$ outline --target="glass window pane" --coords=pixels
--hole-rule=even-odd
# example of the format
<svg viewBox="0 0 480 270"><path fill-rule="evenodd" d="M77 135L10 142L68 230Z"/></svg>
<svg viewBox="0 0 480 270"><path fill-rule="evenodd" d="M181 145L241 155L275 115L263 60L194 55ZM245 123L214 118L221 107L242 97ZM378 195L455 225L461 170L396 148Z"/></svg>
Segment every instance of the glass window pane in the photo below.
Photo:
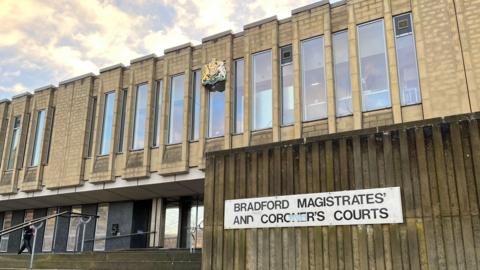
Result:
<svg viewBox="0 0 480 270"><path fill-rule="evenodd" d="M272 127L272 58L271 51L267 51L253 55L253 96L252 100L253 122L253 130L263 129Z"/></svg>
<svg viewBox="0 0 480 270"><path fill-rule="evenodd" d="M91 157L92 153L93 139L94 129L95 125L96 109L97 98L96 97L92 97L91 99L91 103L92 107L91 108L91 112L89 122L90 123L89 134L88 148L87 155L89 157Z"/></svg>
<svg viewBox="0 0 480 270"><path fill-rule="evenodd" d="M110 150L110 146L112 137L112 132L114 116L114 108L115 96L115 92L105 93L105 97L104 112L103 119L102 132L100 148L100 155L105 155L109 154Z"/></svg>
<svg viewBox="0 0 480 270"><path fill-rule="evenodd" d="M4 213L4 217L2 230L4 230L11 227L12 226L11 221L12 223L12 212L10 211ZM5 235L2 235L0 239L0 252L7 252L8 246L8 242L10 233Z"/></svg>
<svg viewBox="0 0 480 270"><path fill-rule="evenodd" d="M402 106L420 103L421 101L420 89L417 65L415 42L412 27L406 33L401 35L397 35L396 40L397 65L401 100L401 104ZM411 20L410 14L405 14L397 17L410 21L409 22L411 26Z"/></svg>
<svg viewBox="0 0 480 270"><path fill-rule="evenodd" d="M53 247L54 236L56 221L56 216L55 218L51 218L47 220L45 226L43 244L42 251L45 252L51 252ZM47 216L53 215L57 214L57 208L49 208L47 212Z"/></svg>
<svg viewBox="0 0 480 270"><path fill-rule="evenodd" d="M334 71L335 92L336 106L336 116L342 116L349 115L353 114L352 101L351 85L349 63L348 38L348 34L347 31L342 31L344 32L335 33L332 38L333 51Z"/></svg>
<svg viewBox="0 0 480 270"><path fill-rule="evenodd" d="M75 242L77 227L80 223L80 217L70 217L70 222L68 234L67 244L66 251L74 251L75 247ZM71 211L73 212L71 213L81 213L83 207L79 206L73 206Z"/></svg>
<svg viewBox="0 0 480 270"><path fill-rule="evenodd" d="M201 99L200 101L201 87L201 70L197 70L193 72L192 89L193 108L192 111L192 126L190 140L195 141L199 139L200 117L200 105Z"/></svg>
<svg viewBox="0 0 480 270"><path fill-rule="evenodd" d="M44 130L46 119L46 110L39 110L37 114L37 126L36 126L34 142L33 147L31 162L30 166L38 166L40 162L41 152L41 148L43 140Z"/></svg>
<svg viewBox="0 0 480 270"><path fill-rule="evenodd" d="M94 244L94 250L97 251L104 251L105 249L105 239L107 232L108 210L109 210L108 205L109 207L108 203L103 203L105 204L100 204L98 205L97 214L98 217L96 221L95 237Z"/></svg>
<svg viewBox="0 0 480 270"><path fill-rule="evenodd" d="M127 89L123 89L122 92L122 101L121 114L120 125L119 140L117 152L123 152L124 136L125 125L126 113L127 103L128 91Z"/></svg>
<svg viewBox="0 0 480 270"><path fill-rule="evenodd" d="M209 137L218 137L224 135L224 127L225 105L225 92L210 92L209 95Z"/></svg>
<svg viewBox="0 0 480 270"><path fill-rule="evenodd" d="M20 116L16 116L14 119L12 134L11 142L7 161L7 170L13 169L15 161L15 158L19 142L20 136L20 125L21 121L20 120Z"/></svg>
<svg viewBox="0 0 480 270"><path fill-rule="evenodd" d="M165 221L164 244L164 248L177 248L178 233L179 227L179 209L178 205L173 207L166 207Z"/></svg>
<svg viewBox="0 0 480 270"><path fill-rule="evenodd" d="M137 90L135 112L134 126L133 141L132 150L136 150L143 149L145 144L145 129L146 121L147 107L148 85L146 84L142 84L137 86Z"/></svg>
<svg viewBox="0 0 480 270"><path fill-rule="evenodd" d="M244 59L240 59L235 61L235 105L234 126L235 124L234 131L235 133L239 133L243 132L244 110Z"/></svg>
<svg viewBox="0 0 480 270"><path fill-rule="evenodd" d="M169 131L169 136L168 143L171 144L181 143L182 139L183 129L183 119L184 97L184 74L178 75L171 78L171 90L170 108Z"/></svg>
<svg viewBox="0 0 480 270"><path fill-rule="evenodd" d="M290 63L286 65L282 65L281 69L282 97L282 125L289 125L294 123L294 98L293 65Z"/></svg>
<svg viewBox="0 0 480 270"><path fill-rule="evenodd" d="M358 34L360 69L360 75L362 95L362 99L363 111L368 111L391 107L388 70L385 41L383 19L375 22L358 26Z"/></svg>
<svg viewBox="0 0 480 270"><path fill-rule="evenodd" d="M159 146L160 138L160 132L161 116L163 97L163 81L159 80L161 81L157 81L155 95L155 110L154 127L153 146Z"/></svg>
<svg viewBox="0 0 480 270"><path fill-rule="evenodd" d="M187 237L187 248L193 247L194 248L202 248L203 246L203 223L204 209L203 205L193 205L190 209L190 227L188 231L189 235Z"/></svg>
<svg viewBox="0 0 480 270"><path fill-rule="evenodd" d="M324 62L324 49L323 36L311 39L301 42L302 68L302 85L303 115L303 120L308 121L326 118L327 116L327 101Z"/></svg>

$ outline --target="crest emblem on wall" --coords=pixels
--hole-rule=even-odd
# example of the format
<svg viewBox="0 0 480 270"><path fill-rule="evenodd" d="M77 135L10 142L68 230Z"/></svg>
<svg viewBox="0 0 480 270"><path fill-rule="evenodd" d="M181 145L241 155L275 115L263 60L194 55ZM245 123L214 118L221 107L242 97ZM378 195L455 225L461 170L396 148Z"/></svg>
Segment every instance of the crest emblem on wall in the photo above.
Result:
<svg viewBox="0 0 480 270"><path fill-rule="evenodd" d="M224 61L220 61L213 58L211 62L203 66L202 71L202 76L201 81L202 85L206 87L209 91L217 91L222 92L225 90L226 70Z"/></svg>

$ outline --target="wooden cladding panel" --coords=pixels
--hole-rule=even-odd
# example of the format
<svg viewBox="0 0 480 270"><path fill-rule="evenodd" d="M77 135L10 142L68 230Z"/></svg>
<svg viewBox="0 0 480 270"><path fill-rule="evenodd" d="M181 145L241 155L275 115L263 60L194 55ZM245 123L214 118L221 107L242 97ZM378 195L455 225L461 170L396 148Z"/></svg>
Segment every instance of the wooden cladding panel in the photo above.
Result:
<svg viewBox="0 0 480 270"><path fill-rule="evenodd" d="M455 121L431 123L423 126L399 128L382 132L361 133L314 140L303 143L281 144L207 154L205 189L205 245L203 251L203 269L439 269L478 269L480 265L480 234L479 202L480 194L480 133L478 116ZM223 229L224 200L233 199L384 187L401 186L404 223L398 224L230 230Z"/></svg>

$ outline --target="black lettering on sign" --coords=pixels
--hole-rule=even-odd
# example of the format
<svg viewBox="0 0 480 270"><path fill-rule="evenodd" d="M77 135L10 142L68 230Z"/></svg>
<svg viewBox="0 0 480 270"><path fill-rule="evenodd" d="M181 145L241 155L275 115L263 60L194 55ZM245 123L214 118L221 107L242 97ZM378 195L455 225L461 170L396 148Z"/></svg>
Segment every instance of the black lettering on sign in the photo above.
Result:
<svg viewBox="0 0 480 270"><path fill-rule="evenodd" d="M234 220L234 224L238 225L241 224L250 224L248 223L253 222L253 216L249 215L245 215L247 216L235 216Z"/></svg>

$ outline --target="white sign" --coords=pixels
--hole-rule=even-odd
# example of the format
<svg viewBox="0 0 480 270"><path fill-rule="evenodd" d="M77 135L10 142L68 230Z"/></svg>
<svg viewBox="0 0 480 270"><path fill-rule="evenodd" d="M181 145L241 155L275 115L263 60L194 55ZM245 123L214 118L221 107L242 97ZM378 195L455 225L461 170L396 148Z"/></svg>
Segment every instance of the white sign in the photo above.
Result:
<svg viewBox="0 0 480 270"><path fill-rule="evenodd" d="M284 196L252 198L225 201L224 229L230 229L286 227L323 226L340 225L373 224L402 223L403 219L400 188L395 186L388 188L382 188L320 193L301 194Z"/></svg>

